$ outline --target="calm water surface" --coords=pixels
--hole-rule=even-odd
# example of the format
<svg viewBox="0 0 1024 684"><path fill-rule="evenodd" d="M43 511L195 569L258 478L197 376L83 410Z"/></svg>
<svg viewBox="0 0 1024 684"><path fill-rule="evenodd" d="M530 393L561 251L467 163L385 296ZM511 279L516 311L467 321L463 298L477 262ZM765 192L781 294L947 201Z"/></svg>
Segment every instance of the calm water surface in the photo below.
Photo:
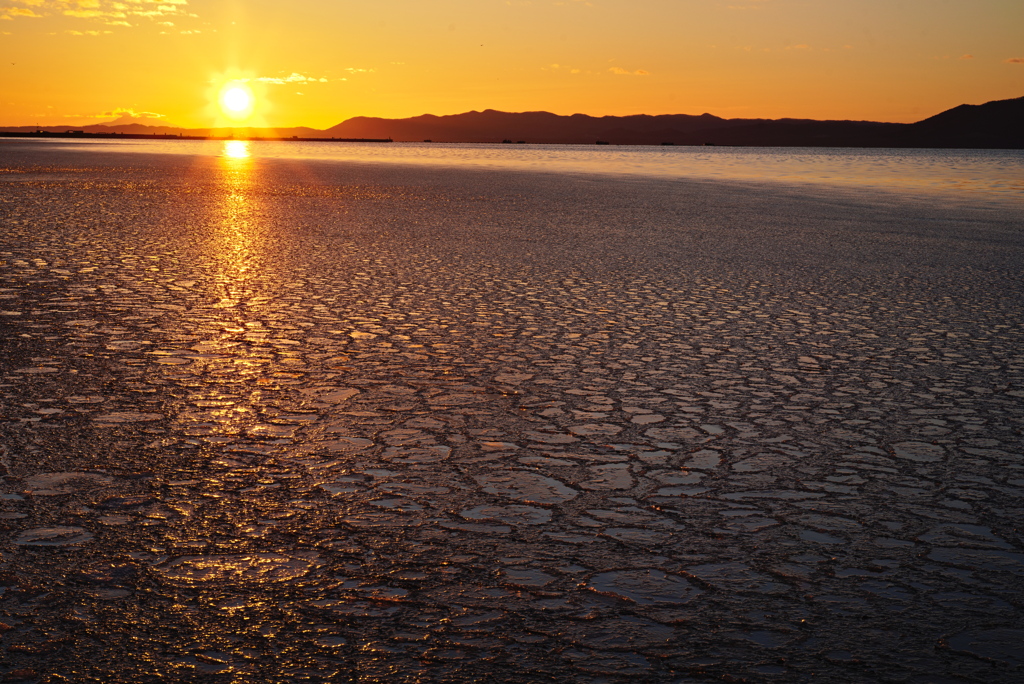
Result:
<svg viewBox="0 0 1024 684"><path fill-rule="evenodd" d="M1016 199L1024 196L1024 150L867 149L847 148L761 148L634 146L462 144L229 141L95 140L70 142L46 140L37 143L93 151L130 152L291 159L335 160L339 161L513 169L567 173L588 173L665 178L689 178L832 185L930 193L992 199Z"/></svg>

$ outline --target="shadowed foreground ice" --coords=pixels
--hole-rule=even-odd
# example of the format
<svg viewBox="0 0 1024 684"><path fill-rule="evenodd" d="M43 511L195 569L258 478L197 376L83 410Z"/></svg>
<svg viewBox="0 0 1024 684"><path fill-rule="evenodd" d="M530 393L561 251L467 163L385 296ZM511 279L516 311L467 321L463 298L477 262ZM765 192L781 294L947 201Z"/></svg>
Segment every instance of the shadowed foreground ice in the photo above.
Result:
<svg viewBox="0 0 1024 684"><path fill-rule="evenodd" d="M74 682L766 681L1013 682L1024 676L1024 461L1023 211L1013 206L837 189L271 160L85 153L7 143L0 158L0 434L1 672L5 681Z"/></svg>

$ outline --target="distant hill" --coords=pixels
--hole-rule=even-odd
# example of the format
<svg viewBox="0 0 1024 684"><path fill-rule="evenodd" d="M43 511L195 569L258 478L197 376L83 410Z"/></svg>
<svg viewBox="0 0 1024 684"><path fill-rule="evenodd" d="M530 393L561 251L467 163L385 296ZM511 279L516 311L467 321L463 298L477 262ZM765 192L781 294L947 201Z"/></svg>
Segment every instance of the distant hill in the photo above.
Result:
<svg viewBox="0 0 1024 684"><path fill-rule="evenodd" d="M30 133L39 130L57 133L80 131L90 134L111 135L129 135L138 136L143 135L201 137L276 138L304 137L324 137L324 131L307 127L296 127L276 129L243 127L190 129L168 125L143 123L137 120L127 121L123 118L119 121L81 126L38 126L0 127L0 136L3 132Z"/></svg>
<svg viewBox="0 0 1024 684"><path fill-rule="evenodd" d="M910 139L919 144L945 140L955 140L958 144L948 146L955 147L1006 148L1024 149L1024 97L1013 99L994 101L979 105L961 105L911 125Z"/></svg>
<svg viewBox="0 0 1024 684"><path fill-rule="evenodd" d="M155 125L137 122L124 122L120 123L108 122L109 123L86 125L16 126L0 127L0 135L4 132L19 133L28 133L38 131L60 132L75 131L83 131L91 133L104 133L158 135L203 135L206 129L199 129L200 133L193 133L188 129L167 125Z"/></svg>
<svg viewBox="0 0 1024 684"><path fill-rule="evenodd" d="M984 148L1024 149L1024 97L975 105L961 105L916 123L905 124L858 121L826 121L795 119L724 119L707 113L699 115L646 115L597 117L581 114L565 116L544 112L509 113L489 109L445 116L425 115L402 119L354 117L325 130L302 127L275 129L234 128L210 129L188 129L123 120L80 127L46 127L51 131L78 130L98 134L171 135L214 137L275 137L373 139L392 139L396 141L471 142L491 143L512 142L567 144L591 144L598 143L638 145L672 144L677 145L787 146ZM13 132L35 132L36 126L0 129Z"/></svg>
<svg viewBox="0 0 1024 684"><path fill-rule="evenodd" d="M511 113L491 110L444 116L426 115L405 119L389 119L362 117L350 119L324 131L338 137L379 137L376 132L389 131L383 136L405 141L420 141L428 139L438 142L495 142L524 140L533 143L594 144L598 139L618 144L658 144L672 139L690 136L700 130L712 128L728 128L735 123L710 115L640 115L621 117L612 116L596 117L580 114L561 116L546 112Z"/></svg>
<svg viewBox="0 0 1024 684"><path fill-rule="evenodd" d="M533 143L592 144L599 141L615 144L654 145L666 143L688 145L901 147L949 147L1024 148L1024 101L1023 97L977 105L963 105L917 123L903 124L856 121L828 121L785 119L724 119L711 115L649 115L593 117L581 114L561 116L545 112L510 113L490 110L445 116L426 115L403 119L360 117L349 119L324 131L328 136L374 138L390 137L398 141L481 142L523 141Z"/></svg>
<svg viewBox="0 0 1024 684"><path fill-rule="evenodd" d="M112 122L79 127L70 127L71 130L83 130L95 133L145 134L163 134L176 135L186 130L172 125L155 124L148 124L135 121L136 122L121 122L123 123Z"/></svg>

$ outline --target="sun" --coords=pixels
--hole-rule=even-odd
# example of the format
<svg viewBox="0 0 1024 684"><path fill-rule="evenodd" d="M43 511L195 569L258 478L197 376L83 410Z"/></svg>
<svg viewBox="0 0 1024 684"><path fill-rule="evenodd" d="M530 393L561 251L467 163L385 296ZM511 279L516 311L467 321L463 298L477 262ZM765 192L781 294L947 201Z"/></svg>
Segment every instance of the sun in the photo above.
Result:
<svg viewBox="0 0 1024 684"><path fill-rule="evenodd" d="M226 90L222 97L222 103L226 110L232 112L243 112L251 106L252 100L251 94L241 87L236 86Z"/></svg>
<svg viewBox="0 0 1024 684"><path fill-rule="evenodd" d="M253 112L255 104L255 99L251 90L248 86L242 83L235 82L228 84L221 90L219 100L222 111L229 117L236 120L247 119Z"/></svg>

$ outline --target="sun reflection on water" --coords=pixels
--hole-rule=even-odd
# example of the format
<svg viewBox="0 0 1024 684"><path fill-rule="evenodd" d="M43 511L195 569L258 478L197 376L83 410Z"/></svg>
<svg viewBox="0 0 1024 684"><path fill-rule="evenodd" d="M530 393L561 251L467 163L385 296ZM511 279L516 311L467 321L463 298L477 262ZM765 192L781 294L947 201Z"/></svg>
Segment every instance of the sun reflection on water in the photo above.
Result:
<svg viewBox="0 0 1024 684"><path fill-rule="evenodd" d="M245 286L245 277L258 257L259 229L255 204L255 171L248 140L225 140L219 160L219 182L220 186L219 219L214 225L219 227L216 237L217 249L223 268L222 276L225 300L238 301Z"/></svg>
<svg viewBox="0 0 1024 684"><path fill-rule="evenodd" d="M242 159L249 158L251 155L249 148L249 141L239 140L226 140L222 150L222 156L231 159Z"/></svg>
<svg viewBox="0 0 1024 684"><path fill-rule="evenodd" d="M215 285L218 299L210 306L224 325L222 334L218 339L209 341L208 351L222 357L211 362L207 376L219 380L228 379L259 383L273 362L273 357L260 350L254 351L238 343L240 338L253 328L261 331L257 302L264 301L266 272L260 267L267 259L266 227L261 219L263 188L257 159L252 156L249 141L226 139L213 167L211 213L206 224L208 253L216 265ZM189 434L212 443L232 443L251 423L254 407L261 402L259 386L253 390L252 405L230 401L228 406L213 407L187 428ZM221 572L211 565L209 573Z"/></svg>

